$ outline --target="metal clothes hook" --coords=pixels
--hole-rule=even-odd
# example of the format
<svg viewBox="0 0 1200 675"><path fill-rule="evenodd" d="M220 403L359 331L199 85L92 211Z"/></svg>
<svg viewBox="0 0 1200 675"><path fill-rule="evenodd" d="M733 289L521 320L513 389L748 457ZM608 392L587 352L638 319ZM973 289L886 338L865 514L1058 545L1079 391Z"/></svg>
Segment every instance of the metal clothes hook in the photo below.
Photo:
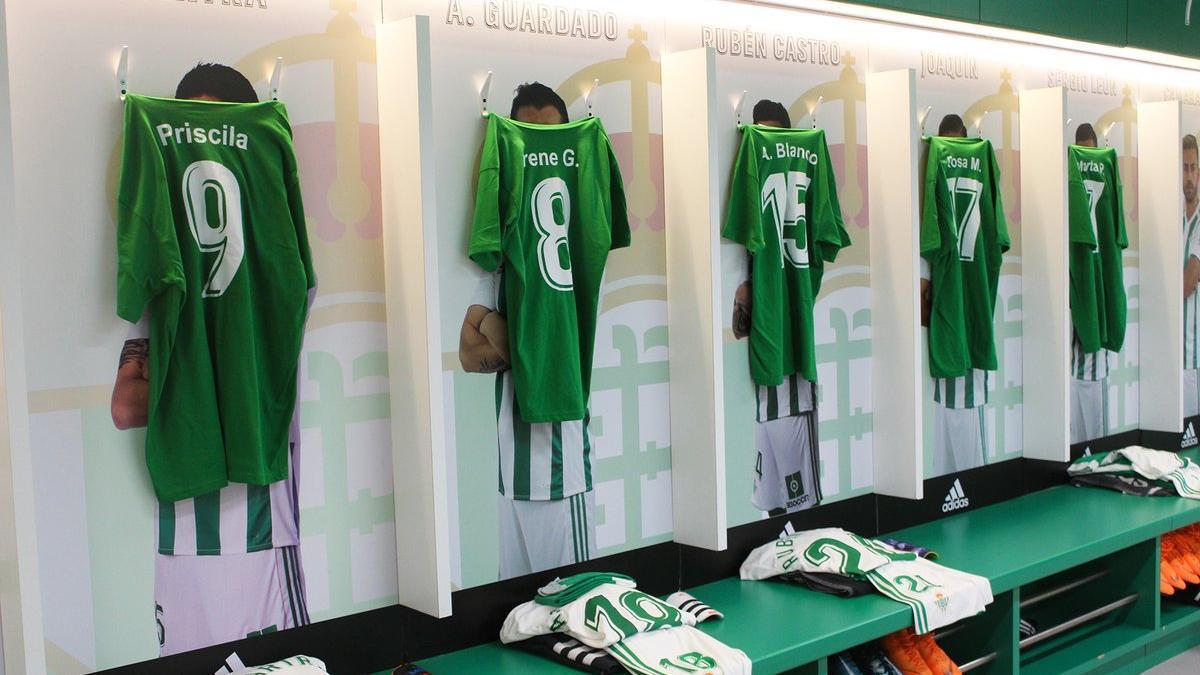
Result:
<svg viewBox="0 0 1200 675"><path fill-rule="evenodd" d="M981 126L984 119L989 111L985 109L981 115L977 118L974 124L976 133L976 136L982 138L981 131Z"/></svg>
<svg viewBox="0 0 1200 675"><path fill-rule="evenodd" d="M481 116L485 118L489 115L488 103L493 77L493 71L489 70L485 80L479 91L480 104L481 108Z"/></svg>
<svg viewBox="0 0 1200 675"><path fill-rule="evenodd" d="M927 106L924 110L919 116L919 126L922 137L925 135L925 125L929 115L932 109L932 106Z"/></svg>
<svg viewBox="0 0 1200 675"><path fill-rule="evenodd" d="M279 100L279 94L283 65L283 57L277 57L273 72L270 79L269 92L269 99L273 101Z"/></svg>
<svg viewBox="0 0 1200 675"><path fill-rule="evenodd" d="M592 85L585 96L585 105L588 117L593 117L593 95L598 87L599 83L599 79L593 79Z"/></svg>
<svg viewBox="0 0 1200 675"><path fill-rule="evenodd" d="M747 97L748 91L743 90L734 107L735 117L735 125L739 127L742 125L742 117L745 101Z"/></svg>
<svg viewBox="0 0 1200 675"><path fill-rule="evenodd" d="M128 91L129 46L122 46L121 54L117 68L117 74L119 94L120 101L124 102Z"/></svg>

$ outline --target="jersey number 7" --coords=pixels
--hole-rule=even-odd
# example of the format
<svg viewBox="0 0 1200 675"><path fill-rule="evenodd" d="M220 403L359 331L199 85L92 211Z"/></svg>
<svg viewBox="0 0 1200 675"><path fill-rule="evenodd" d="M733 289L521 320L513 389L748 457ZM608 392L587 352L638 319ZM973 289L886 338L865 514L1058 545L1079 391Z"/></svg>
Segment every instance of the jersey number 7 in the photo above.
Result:
<svg viewBox="0 0 1200 675"><path fill-rule="evenodd" d="M980 212L980 204L983 185L979 180L967 177L950 177L947 181L951 196L957 231L960 260L965 261L974 261L976 243L981 221ZM967 204L965 209L959 209L959 196L966 198Z"/></svg>
<svg viewBox="0 0 1200 675"><path fill-rule="evenodd" d="M1083 183L1089 198L1089 213L1094 243L1092 247L1092 252L1099 252L1099 247L1097 212L1097 208L1099 201L1105 190L1105 183L1102 181L1088 180L1084 180Z"/></svg>

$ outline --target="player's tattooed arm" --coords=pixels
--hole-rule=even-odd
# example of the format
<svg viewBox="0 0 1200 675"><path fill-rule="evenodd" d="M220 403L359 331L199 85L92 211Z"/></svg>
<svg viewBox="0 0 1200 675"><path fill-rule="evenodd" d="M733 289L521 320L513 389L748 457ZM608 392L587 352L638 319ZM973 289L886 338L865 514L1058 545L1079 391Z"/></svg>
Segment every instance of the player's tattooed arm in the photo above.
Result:
<svg viewBox="0 0 1200 675"><path fill-rule="evenodd" d="M1189 256L1184 271L1184 293L1185 299L1190 298L1192 294L1196 292L1197 286L1200 281L1200 261L1194 256Z"/></svg>
<svg viewBox="0 0 1200 675"><path fill-rule="evenodd" d="M737 340L749 336L751 325L752 299L751 281L746 281L739 285L735 292L732 326L733 334Z"/></svg>
<svg viewBox="0 0 1200 675"><path fill-rule="evenodd" d="M494 373L507 369L509 364L504 356L482 332L482 325L492 311L481 305L472 305L468 308L460 333L459 359L464 371L474 373Z"/></svg>
<svg viewBox="0 0 1200 675"><path fill-rule="evenodd" d="M124 430L146 426L148 418L148 372L149 341L145 339L132 339L126 341L121 353L118 370L111 399L111 413L114 424L118 429Z"/></svg>

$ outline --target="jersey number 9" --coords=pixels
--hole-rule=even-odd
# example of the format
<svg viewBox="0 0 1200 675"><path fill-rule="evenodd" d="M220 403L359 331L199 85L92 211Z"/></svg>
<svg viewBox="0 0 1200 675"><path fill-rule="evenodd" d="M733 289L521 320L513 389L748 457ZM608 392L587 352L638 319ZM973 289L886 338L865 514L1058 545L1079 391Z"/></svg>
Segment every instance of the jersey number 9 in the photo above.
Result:
<svg viewBox="0 0 1200 675"><path fill-rule="evenodd" d="M216 253L216 260L209 273L203 289L203 297L209 298L223 295L239 269L244 257L244 237L240 187L236 177L226 166L214 161L202 160L189 165L183 175L182 193L190 229L202 253Z"/></svg>

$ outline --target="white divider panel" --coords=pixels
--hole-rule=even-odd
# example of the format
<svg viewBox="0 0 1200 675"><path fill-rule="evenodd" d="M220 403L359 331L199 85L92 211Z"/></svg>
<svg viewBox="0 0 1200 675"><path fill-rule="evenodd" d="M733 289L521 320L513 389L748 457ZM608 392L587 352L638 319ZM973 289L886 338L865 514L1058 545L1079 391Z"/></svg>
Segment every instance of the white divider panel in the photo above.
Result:
<svg viewBox="0 0 1200 675"><path fill-rule="evenodd" d="M1023 341L1022 374L1024 385L1023 447L1026 458L1068 462L1070 441L1069 372L1071 329L1069 299L1066 106L1065 91L1060 87L1021 91L1019 96L1021 145L1020 165L1023 310Z"/></svg>
<svg viewBox="0 0 1200 675"><path fill-rule="evenodd" d="M33 476L28 427L28 408L22 321L19 246L0 246L0 672L17 673L45 672L45 659L34 511ZM4 1L0 0L0 236L7 242L18 242L21 238L15 218L11 115L7 55L7 33Z"/></svg>
<svg viewBox="0 0 1200 675"><path fill-rule="evenodd" d="M1168 432L1182 432L1183 406L1181 376L1183 365L1183 308L1182 195L1181 107L1177 101L1138 104L1138 133L1139 295L1139 353L1140 361L1139 388L1140 428Z"/></svg>
<svg viewBox="0 0 1200 675"><path fill-rule="evenodd" d="M911 69L868 74L866 85L869 203L871 218L870 256L873 303L872 408L874 448L874 489L878 494L915 499L923 497L922 383L925 372L921 338L919 295L918 130L915 108L915 77Z"/></svg>
<svg viewBox="0 0 1200 675"><path fill-rule="evenodd" d="M19 245L0 245L0 673L40 673L46 671L34 511L33 474L28 424L28 409L20 276ZM20 242L21 236L15 215L11 116L5 3L0 0L0 236L4 242Z"/></svg>
<svg viewBox="0 0 1200 675"><path fill-rule="evenodd" d="M715 52L711 49L698 49L664 55L662 64L663 147L668 283L668 317L671 340L669 364L671 415L674 537L676 542L714 550L726 549L725 445L720 264L720 230L716 126Z"/></svg>
<svg viewBox="0 0 1200 675"><path fill-rule="evenodd" d="M434 167L429 18L417 16L378 26L377 36L383 232L386 288L392 445L400 603L437 617L451 614L451 585L447 506L446 447L441 366Z"/></svg>

